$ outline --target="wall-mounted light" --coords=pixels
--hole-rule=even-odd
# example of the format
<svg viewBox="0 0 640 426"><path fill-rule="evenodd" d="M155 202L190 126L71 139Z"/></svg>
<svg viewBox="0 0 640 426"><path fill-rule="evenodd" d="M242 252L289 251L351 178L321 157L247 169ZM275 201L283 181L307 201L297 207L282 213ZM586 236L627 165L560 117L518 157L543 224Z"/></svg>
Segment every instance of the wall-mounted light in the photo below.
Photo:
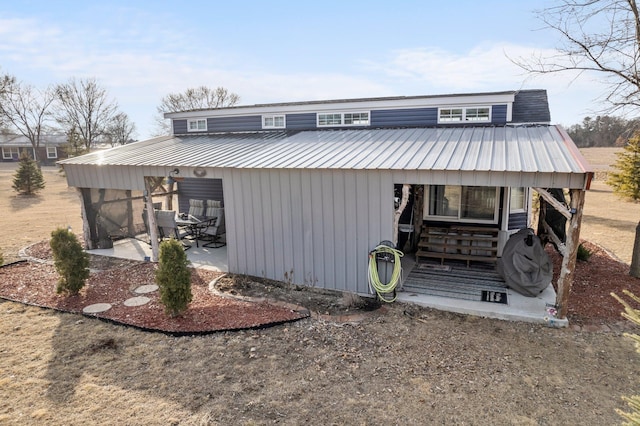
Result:
<svg viewBox="0 0 640 426"><path fill-rule="evenodd" d="M180 170L177 168L173 168L175 169L171 170L167 179L167 183L169 184L173 184L176 181L182 180L182 178L179 178L176 176L180 174Z"/></svg>

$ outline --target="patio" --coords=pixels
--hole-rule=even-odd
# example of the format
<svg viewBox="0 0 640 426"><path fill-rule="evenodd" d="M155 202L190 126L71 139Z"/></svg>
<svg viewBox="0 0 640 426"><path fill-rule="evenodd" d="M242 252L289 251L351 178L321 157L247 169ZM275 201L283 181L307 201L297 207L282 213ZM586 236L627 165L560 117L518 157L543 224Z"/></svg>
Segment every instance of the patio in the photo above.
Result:
<svg viewBox="0 0 640 426"><path fill-rule="evenodd" d="M538 297L526 297L507 288L503 289L507 296L507 304L486 301L468 300L422 293L414 284L406 286L398 292L398 301L445 311L503 320L541 323L553 327L567 327L569 322L565 319L559 319L550 314L548 307L554 305L556 298L556 293L551 283ZM185 251L193 266L228 273L227 246L216 248L197 247L194 243L191 248ZM130 238L114 242L113 248L89 250L89 253L120 258L143 260L151 255L151 249L150 245L142 241ZM406 282L409 275L416 266L415 258L410 254L402 258L403 274L403 282ZM486 271L486 268L475 268L473 266L469 268L462 268L462 279L475 279L481 271Z"/></svg>
<svg viewBox="0 0 640 426"><path fill-rule="evenodd" d="M211 248L203 247L204 242L200 241L197 248L195 242L191 241L191 248L185 251L188 259L194 267L208 269L221 272L228 272L227 250L226 246L218 248ZM114 242L112 248L87 250L88 253L106 256L143 261L147 258L151 257L152 248L148 243L134 238L126 238Z"/></svg>

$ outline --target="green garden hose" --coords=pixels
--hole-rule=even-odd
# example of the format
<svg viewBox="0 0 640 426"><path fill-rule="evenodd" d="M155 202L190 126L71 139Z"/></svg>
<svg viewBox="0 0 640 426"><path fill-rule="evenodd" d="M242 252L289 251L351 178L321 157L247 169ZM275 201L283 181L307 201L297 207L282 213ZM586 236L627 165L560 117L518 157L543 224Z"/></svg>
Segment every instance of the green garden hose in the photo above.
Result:
<svg viewBox="0 0 640 426"><path fill-rule="evenodd" d="M394 294L393 299L388 299L387 296L382 296L393 292L400 281L402 272L401 259L404 254L400 251L386 245L380 244L373 250L369 254L368 279L371 289L375 291L381 300L390 303L396 300L396 295ZM377 259L377 255L387 256L391 255L393 256L394 268L389 282L385 284L381 282L378 272Z"/></svg>

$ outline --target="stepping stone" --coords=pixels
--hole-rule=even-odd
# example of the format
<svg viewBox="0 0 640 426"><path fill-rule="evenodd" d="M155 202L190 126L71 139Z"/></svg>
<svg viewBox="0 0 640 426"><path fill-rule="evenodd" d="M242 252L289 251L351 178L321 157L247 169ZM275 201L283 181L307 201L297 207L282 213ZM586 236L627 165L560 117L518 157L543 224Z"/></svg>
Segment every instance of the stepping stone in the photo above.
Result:
<svg viewBox="0 0 640 426"><path fill-rule="evenodd" d="M98 304L94 304L84 307L83 309L83 313L90 314L100 313L109 310L112 306L111 304L107 303L96 303Z"/></svg>
<svg viewBox="0 0 640 426"><path fill-rule="evenodd" d="M150 284L146 285L143 285L138 287L133 291L137 294L143 294L152 292L158 290L158 286L154 284Z"/></svg>
<svg viewBox="0 0 640 426"><path fill-rule="evenodd" d="M128 299L124 301L124 305L130 307L140 306L145 304L149 302L151 299L147 297L143 296L136 296L138 297L133 297Z"/></svg>

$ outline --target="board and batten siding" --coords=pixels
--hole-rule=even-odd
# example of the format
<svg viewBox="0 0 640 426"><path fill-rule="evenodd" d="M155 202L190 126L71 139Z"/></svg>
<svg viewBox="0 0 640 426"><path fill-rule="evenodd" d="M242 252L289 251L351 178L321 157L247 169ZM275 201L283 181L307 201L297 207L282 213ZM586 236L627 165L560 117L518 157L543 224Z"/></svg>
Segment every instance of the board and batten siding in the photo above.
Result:
<svg viewBox="0 0 640 426"><path fill-rule="evenodd" d="M383 110L371 110L371 127L391 127L404 126L408 127L415 126L431 126L437 124L438 107L432 108L397 109Z"/></svg>
<svg viewBox="0 0 640 426"><path fill-rule="evenodd" d="M302 130L317 129L317 122L316 113L298 113L296 114L286 114L286 128L289 130Z"/></svg>
<svg viewBox="0 0 640 426"><path fill-rule="evenodd" d="M182 213L187 213L189 210L189 199L208 200L214 200L223 201L224 197L223 188L221 179L187 178L182 181L177 182L178 194L178 211Z"/></svg>
<svg viewBox="0 0 640 426"><path fill-rule="evenodd" d="M229 170L223 181L225 197L229 268L230 272L253 275L303 285L368 294L367 272L368 253L382 241L392 239L393 210L393 184L390 173L382 172L374 173L346 170L261 170Z"/></svg>

